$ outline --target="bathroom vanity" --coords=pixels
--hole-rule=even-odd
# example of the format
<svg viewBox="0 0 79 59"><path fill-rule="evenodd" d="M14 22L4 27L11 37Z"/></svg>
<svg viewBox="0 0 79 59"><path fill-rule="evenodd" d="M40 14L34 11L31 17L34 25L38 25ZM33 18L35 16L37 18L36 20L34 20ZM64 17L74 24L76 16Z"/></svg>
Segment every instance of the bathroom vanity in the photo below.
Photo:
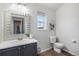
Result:
<svg viewBox="0 0 79 59"><path fill-rule="evenodd" d="M5 41L0 43L0 56L36 56L37 54L37 40L33 39L22 39L24 40L19 40Z"/></svg>
<svg viewBox="0 0 79 59"><path fill-rule="evenodd" d="M33 39L21 39L23 38L27 38L27 35L24 34L29 34L29 38L30 36L31 30L30 32L31 28L30 30L31 24L30 26L31 18L31 14L27 13L25 12L27 11L23 11L27 8L25 6L16 4L11 4L11 6L6 6L8 7L3 9L6 9L0 12L3 12L1 13L2 17L1 15L2 18L1 18L3 21L3 27L1 28L3 28L2 32L3 36L1 39L2 39L0 42L0 56L33 56L37 55L37 40ZM19 6L23 7L24 8L20 8L19 10ZM13 40L16 39L19 38L18 40ZM13 7L12 6L15 6L15 8Z"/></svg>

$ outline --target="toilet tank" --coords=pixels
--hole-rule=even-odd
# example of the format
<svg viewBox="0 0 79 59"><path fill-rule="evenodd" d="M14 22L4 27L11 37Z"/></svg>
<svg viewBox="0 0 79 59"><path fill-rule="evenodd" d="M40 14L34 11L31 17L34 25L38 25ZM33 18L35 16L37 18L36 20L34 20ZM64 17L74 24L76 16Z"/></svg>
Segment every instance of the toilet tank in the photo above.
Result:
<svg viewBox="0 0 79 59"><path fill-rule="evenodd" d="M50 36L50 43L55 43L56 41L56 36Z"/></svg>

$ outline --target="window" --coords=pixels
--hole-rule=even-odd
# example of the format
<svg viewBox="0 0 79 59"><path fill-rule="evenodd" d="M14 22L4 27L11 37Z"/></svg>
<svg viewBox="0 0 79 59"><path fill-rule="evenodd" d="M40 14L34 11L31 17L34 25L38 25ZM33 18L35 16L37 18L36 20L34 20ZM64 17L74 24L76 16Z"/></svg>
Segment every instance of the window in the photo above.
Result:
<svg viewBox="0 0 79 59"><path fill-rule="evenodd" d="M40 30L45 30L46 28L46 17L45 13L39 12L37 12L37 29Z"/></svg>

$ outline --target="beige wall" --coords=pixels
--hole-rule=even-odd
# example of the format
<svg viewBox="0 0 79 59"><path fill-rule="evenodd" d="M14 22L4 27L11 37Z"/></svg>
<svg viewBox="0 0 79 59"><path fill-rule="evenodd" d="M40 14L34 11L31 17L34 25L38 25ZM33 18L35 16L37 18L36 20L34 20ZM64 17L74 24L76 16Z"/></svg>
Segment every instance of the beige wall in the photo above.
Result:
<svg viewBox="0 0 79 59"><path fill-rule="evenodd" d="M31 5L30 7L32 19L31 20L31 31L33 35L33 37L37 39L38 41L38 45L41 49L42 50L47 49L51 47L50 44L49 39L50 35L55 35L54 31L52 30L53 31L49 31L49 23L53 23L54 20L55 22L55 11L41 6L39 5ZM36 23L37 10L38 11L40 11L45 13L47 17L47 27L46 25L47 29L45 30L37 30Z"/></svg>
<svg viewBox="0 0 79 59"><path fill-rule="evenodd" d="M3 40L3 18L2 17L3 17L2 15L4 14L2 12L0 12L0 41ZM0 10L1 11L1 10Z"/></svg>
<svg viewBox="0 0 79 59"><path fill-rule="evenodd" d="M77 4L71 3L72 4L68 3L70 4L65 4L59 8L56 12L56 36L58 37L59 41L63 43L68 50L73 54L75 55L79 55L79 4L75 3ZM71 42L74 40L77 42L75 43Z"/></svg>
<svg viewBox="0 0 79 59"><path fill-rule="evenodd" d="M4 40L4 27L3 29L4 25L4 11L6 8L6 4L4 5L5 4L0 4L0 41ZM8 4L7 3L7 5L8 5Z"/></svg>

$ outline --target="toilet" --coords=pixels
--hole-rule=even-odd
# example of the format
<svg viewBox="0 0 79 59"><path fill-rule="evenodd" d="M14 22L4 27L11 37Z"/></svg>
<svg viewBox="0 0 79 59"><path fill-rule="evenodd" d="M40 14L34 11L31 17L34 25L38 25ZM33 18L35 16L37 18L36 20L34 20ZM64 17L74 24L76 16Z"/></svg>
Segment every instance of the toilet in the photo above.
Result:
<svg viewBox="0 0 79 59"><path fill-rule="evenodd" d="M62 43L58 42L56 42L56 36L50 36L50 42L53 46L54 50L55 51L59 53L61 53L61 51L64 47L64 45Z"/></svg>

